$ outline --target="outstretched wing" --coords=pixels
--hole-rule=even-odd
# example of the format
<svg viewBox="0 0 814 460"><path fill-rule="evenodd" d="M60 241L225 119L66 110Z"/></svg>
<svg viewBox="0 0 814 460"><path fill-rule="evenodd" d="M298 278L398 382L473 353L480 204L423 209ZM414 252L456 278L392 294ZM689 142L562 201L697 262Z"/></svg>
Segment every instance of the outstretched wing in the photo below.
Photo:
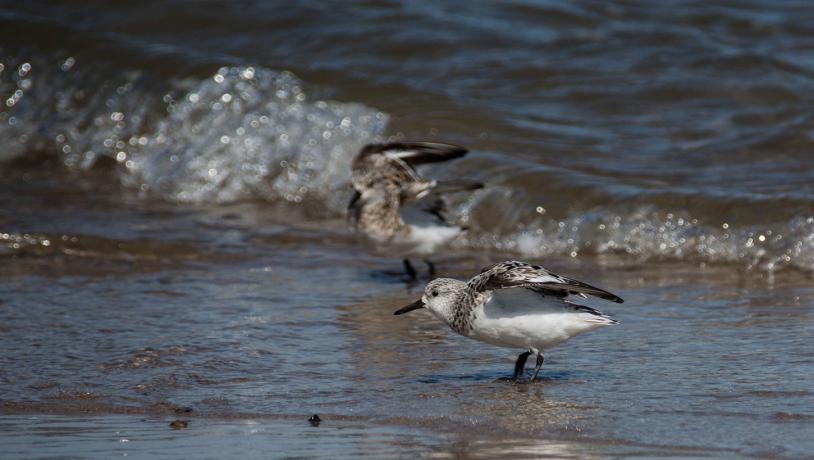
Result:
<svg viewBox="0 0 814 460"><path fill-rule="evenodd" d="M431 142L395 142L383 144L369 144L362 149L357 157L357 160L371 155L380 154L385 155L390 158L396 158L411 166L430 163L442 162L462 157L469 151L466 148L450 144Z"/></svg>
<svg viewBox="0 0 814 460"><path fill-rule="evenodd" d="M354 189L361 193L365 190L378 189L390 194L397 193L402 203L424 197L432 190L437 188L440 193L480 189L482 184L471 181L462 181L438 182L421 178L415 170L416 165L446 161L461 157L467 153L467 149L450 144L431 142L395 142L383 144L370 144L364 147L354 159L352 167L352 182Z"/></svg>
<svg viewBox="0 0 814 460"><path fill-rule="evenodd" d="M515 261L505 261L485 268L468 282L469 287L479 292L510 288L521 287L536 290L555 295L565 296L569 294L580 294L593 296L618 303L622 303L623 299L609 292L574 279L567 278L550 272L541 266Z"/></svg>

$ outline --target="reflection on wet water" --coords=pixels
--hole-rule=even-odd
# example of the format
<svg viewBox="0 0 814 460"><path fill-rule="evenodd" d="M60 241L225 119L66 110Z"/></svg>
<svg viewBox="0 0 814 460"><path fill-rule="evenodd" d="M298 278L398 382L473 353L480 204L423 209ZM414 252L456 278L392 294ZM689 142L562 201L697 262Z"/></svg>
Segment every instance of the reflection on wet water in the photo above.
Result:
<svg viewBox="0 0 814 460"><path fill-rule="evenodd" d="M186 419L187 425L181 429L173 429L169 426L171 418L123 416L119 415L86 417L43 415L0 416L0 442L4 447L4 459L30 458L32 444L37 444L37 455L50 458L83 458L105 456L168 458L188 457L219 458L237 456L264 456L294 458L314 458L328 455L332 458L389 457L396 452L399 457L478 459L501 458L601 458L607 454L626 455L690 455L703 452L690 449L650 449L634 446L606 446L541 439L500 438L485 436L474 439L457 435L450 436L423 429L373 424L363 421L329 420L317 427L312 427L304 420L272 418L225 420L221 419Z"/></svg>

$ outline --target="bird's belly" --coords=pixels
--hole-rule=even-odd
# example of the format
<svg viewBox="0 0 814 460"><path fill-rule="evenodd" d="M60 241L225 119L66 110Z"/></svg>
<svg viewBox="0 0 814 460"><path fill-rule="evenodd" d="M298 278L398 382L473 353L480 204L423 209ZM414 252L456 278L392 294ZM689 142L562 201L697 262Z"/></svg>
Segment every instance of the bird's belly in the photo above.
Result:
<svg viewBox="0 0 814 460"><path fill-rule="evenodd" d="M460 227L436 226L423 227L415 226L410 226L411 231L409 237L400 242L403 247L409 247L411 252L417 255L428 256L435 252L437 247L445 245L461 233Z"/></svg>
<svg viewBox="0 0 814 460"><path fill-rule="evenodd" d="M380 232L367 229L359 232L360 237L379 254L398 257L408 257L413 256L426 257L434 254L438 247L447 244L462 231L457 227L417 227L411 226L409 232Z"/></svg>
<svg viewBox="0 0 814 460"><path fill-rule="evenodd" d="M489 318L485 317L476 319L468 337L498 346L514 348L534 348L540 350L552 347L580 333L596 328L598 324L583 321L571 313L547 313L520 315L508 317Z"/></svg>

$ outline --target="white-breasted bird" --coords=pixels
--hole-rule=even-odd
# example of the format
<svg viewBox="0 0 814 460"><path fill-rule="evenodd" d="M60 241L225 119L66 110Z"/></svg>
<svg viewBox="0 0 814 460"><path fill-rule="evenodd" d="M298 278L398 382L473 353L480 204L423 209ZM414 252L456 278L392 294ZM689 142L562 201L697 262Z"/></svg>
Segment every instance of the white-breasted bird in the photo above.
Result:
<svg viewBox="0 0 814 460"><path fill-rule="evenodd" d="M516 361L512 380L517 381L524 371L526 360L532 354L536 354L536 366L530 381L535 381L544 360L542 352L576 335L602 326L618 324L615 320L593 308L573 303L566 298L570 295L585 297L589 295L619 303L624 301L614 294L579 281L555 274L538 265L514 261L506 261L487 267L467 282L446 278L434 279L428 283L421 299L396 311L396 316L421 308L427 308L439 319L460 335L501 347L526 349Z"/></svg>
<svg viewBox="0 0 814 460"><path fill-rule="evenodd" d="M420 177L415 168L419 165L448 161L465 155L469 150L455 145L433 142L395 142L391 143L367 145L357 154L352 163L352 185L354 192L348 206L348 218L355 231L363 236L382 252L403 258L404 268L413 280L417 274L408 258L412 256L423 257L429 268L431 277L434 273L434 265L427 259L441 246L445 245L466 229L461 226L448 222L444 215L445 210L443 194L482 188L482 184L471 181L454 181L440 182Z"/></svg>

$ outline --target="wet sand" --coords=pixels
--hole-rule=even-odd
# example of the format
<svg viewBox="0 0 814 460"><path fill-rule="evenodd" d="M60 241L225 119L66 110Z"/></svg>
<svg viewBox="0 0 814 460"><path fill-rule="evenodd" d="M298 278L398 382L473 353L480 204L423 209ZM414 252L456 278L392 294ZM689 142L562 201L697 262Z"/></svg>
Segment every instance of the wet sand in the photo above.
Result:
<svg viewBox="0 0 814 460"><path fill-rule="evenodd" d="M167 420L154 417L132 417L117 415L102 417L89 417L38 415L34 416L7 416L0 419L0 440L4 444L6 458L31 458L30 444L38 443L37 453L40 457L57 458L83 458L100 456L115 456L163 458L193 457L200 458L219 458L235 456L301 458L327 457L336 458L428 457L440 458L601 458L608 455L625 456L694 457L733 453L678 447L628 445L621 443L585 443L557 440L500 437L487 434L444 433L417 427L336 420L329 420L317 427L278 418L223 419L219 418L193 419L184 430L174 430L167 428Z"/></svg>

